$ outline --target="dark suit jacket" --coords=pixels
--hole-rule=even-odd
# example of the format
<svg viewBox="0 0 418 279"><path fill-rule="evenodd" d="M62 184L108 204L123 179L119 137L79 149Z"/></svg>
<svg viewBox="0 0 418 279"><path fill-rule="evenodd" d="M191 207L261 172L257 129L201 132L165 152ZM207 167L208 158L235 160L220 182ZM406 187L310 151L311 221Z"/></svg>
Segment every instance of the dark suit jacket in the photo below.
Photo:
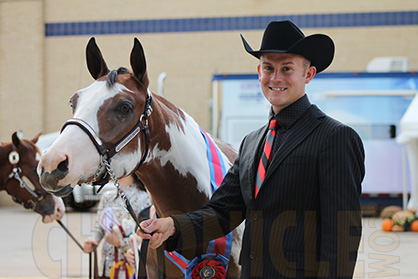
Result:
<svg viewBox="0 0 418 279"><path fill-rule="evenodd" d="M168 249L180 250L200 245L204 241L216 238L231 231L245 219L245 228L241 255L242 261L242 278L351 278L354 270L361 233L361 214L360 207L361 185L364 175L364 152L362 142L357 133L349 127L327 116L313 104L295 123L267 170L266 176L256 200L254 196L255 175L259 159L258 151L264 140L267 129L267 125L247 135L241 145L238 158L225 177L220 188L216 191L210 201L202 210L182 215L173 216L178 233L166 243Z"/></svg>

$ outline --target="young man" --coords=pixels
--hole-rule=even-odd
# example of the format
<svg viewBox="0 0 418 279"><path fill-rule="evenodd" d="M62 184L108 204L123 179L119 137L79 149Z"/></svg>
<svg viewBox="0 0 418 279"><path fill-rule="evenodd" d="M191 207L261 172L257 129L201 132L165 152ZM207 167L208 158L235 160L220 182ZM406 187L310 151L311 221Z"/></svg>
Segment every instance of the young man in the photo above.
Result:
<svg viewBox="0 0 418 279"><path fill-rule="evenodd" d="M317 73L323 71L331 64L334 54L334 43L327 35L317 34L305 37L301 30L290 21L270 22L265 31L260 50L254 52L242 36L246 51L261 61L257 68L263 94L271 104L270 123L247 135L242 141L237 159L223 180L222 184L205 207L198 211L166 218L144 221L141 225L147 234L137 232L142 237L150 240L151 247L159 247L164 241L168 250L177 250L202 245L196 239L207 241L228 233L245 220L245 228L242 247L242 278L352 278L361 234L361 214L360 207L361 185L364 175L364 153L362 141L354 130L324 114L315 105L311 105L305 92L305 87Z"/></svg>

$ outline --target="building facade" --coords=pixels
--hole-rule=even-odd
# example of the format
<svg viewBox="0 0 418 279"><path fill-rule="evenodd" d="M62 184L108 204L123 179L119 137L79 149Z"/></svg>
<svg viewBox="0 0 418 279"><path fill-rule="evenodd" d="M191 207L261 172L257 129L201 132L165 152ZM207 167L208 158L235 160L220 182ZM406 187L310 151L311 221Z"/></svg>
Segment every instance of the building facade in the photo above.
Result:
<svg viewBox="0 0 418 279"><path fill-rule="evenodd" d="M376 57L408 57L410 71L418 71L418 2L414 0L360 1L302 0L298 1L280 0L235 0L213 1L173 0L149 1L127 0L118 1L109 0L0 0L0 141L10 141L11 133L21 129L25 138L31 138L39 132L48 133L59 131L64 121L72 116L68 101L73 93L93 82L87 69L85 59L85 47L90 37L94 36L111 70L122 66L129 67L129 56L135 36L142 42L146 54L151 91L158 92L158 77L163 71L167 74L164 85L164 96L191 115L206 131L211 131L212 76L222 74L244 74L256 72L257 61L245 52L239 35L243 34L254 49L259 47L263 30L270 20L291 19L301 27L305 34L322 33L330 35L335 40L336 50L334 62L325 72L364 72L369 61Z"/></svg>

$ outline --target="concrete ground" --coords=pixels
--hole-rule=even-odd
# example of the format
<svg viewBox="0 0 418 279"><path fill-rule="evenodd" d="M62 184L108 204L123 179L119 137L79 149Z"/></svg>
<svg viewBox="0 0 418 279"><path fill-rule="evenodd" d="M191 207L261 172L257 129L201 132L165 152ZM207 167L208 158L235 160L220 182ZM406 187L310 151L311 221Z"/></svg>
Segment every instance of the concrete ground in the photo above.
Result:
<svg viewBox="0 0 418 279"><path fill-rule="evenodd" d="M0 207L0 278L89 278L89 256L84 254L81 250L56 222L49 224L43 224L39 216L22 208L13 206L14 207ZM381 222L380 218L364 218L364 231L356 269L355 278L383 278L387 279L418 278L418 233L407 232L399 233L383 233L380 228ZM95 212L68 212L62 221L69 229L81 244L88 237L95 222Z"/></svg>

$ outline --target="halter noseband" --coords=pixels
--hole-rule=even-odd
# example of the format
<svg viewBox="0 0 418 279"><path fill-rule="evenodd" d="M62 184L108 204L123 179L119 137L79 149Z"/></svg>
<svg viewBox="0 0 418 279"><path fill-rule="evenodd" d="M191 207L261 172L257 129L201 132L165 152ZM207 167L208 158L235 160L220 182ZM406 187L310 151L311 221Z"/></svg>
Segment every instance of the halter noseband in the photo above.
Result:
<svg viewBox="0 0 418 279"><path fill-rule="evenodd" d="M89 137L95 146L101 157L101 161L92 181L93 185L105 185L109 180L109 176L105 174L109 171L105 167L105 172L100 181L96 181L101 172L103 165L109 166L111 158L121 150L143 130L145 137L145 150L137 167L136 170L143 164L149 152L150 136L148 124L148 119L152 112L153 99L150 91L148 89L148 94L146 99L144 111L141 115L137 123L131 131L127 133L124 137L115 144L111 145L103 143L101 139L90 125L84 120L77 118L72 118L66 121L61 130L61 133L69 125L75 125L82 129ZM110 149L106 147L110 145Z"/></svg>

